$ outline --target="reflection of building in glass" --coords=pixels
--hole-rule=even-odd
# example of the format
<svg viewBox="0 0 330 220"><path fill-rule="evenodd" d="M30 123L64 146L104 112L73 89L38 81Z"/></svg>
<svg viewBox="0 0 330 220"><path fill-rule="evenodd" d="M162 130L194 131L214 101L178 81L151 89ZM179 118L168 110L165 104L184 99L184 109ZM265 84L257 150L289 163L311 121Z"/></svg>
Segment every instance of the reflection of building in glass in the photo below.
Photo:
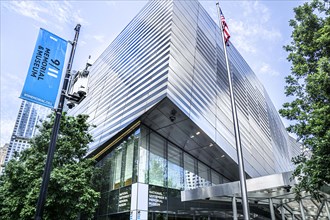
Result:
<svg viewBox="0 0 330 220"><path fill-rule="evenodd" d="M28 142L37 132L37 128L36 126L42 122L50 112L48 108L23 100L21 104L14 128L9 145L5 160L6 163L13 158L15 152L19 153L30 146Z"/></svg>
<svg viewBox="0 0 330 220"><path fill-rule="evenodd" d="M150 1L104 52L90 69L89 82L89 94L78 106L71 110L71 114L83 113L90 115L89 122L97 127L90 129L95 141L90 145L90 156L95 158L102 171L100 179L101 200L96 219L117 219L121 218L144 219L175 219L186 218L191 219L197 216L201 218L232 218L233 213L228 201L182 202L180 191L200 187L211 186L238 180L238 172L227 78L220 31L217 25L197 1ZM230 66L233 76L246 173L248 178L288 171L290 164L288 149L291 143L279 117L264 88L232 43L229 48ZM251 212L262 219L266 208L260 204L251 204ZM130 187L131 205L127 206L122 195L127 196L127 187Z"/></svg>

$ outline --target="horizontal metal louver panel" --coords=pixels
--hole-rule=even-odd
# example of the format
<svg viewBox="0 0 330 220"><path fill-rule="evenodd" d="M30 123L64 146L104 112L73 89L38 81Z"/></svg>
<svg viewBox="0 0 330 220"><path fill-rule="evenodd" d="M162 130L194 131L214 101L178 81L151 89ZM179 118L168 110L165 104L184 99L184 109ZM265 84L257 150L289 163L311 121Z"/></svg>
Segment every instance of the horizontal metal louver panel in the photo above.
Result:
<svg viewBox="0 0 330 220"><path fill-rule="evenodd" d="M180 109L232 158L236 160L229 92L229 86L225 60L220 32L218 26L197 1L175 1L150 1L146 6L119 35L94 64L90 72L88 96L79 106L72 110L73 114L84 112L90 115L89 122L97 127L90 130L95 140L91 145L91 149L95 148L110 138L166 96ZM247 170L249 174L256 176L282 171L288 163L288 137L277 113L267 94L256 76L232 43L228 48L230 67L233 78L234 90L241 132Z"/></svg>
<svg viewBox="0 0 330 220"><path fill-rule="evenodd" d="M169 67L169 57L171 33L172 11L172 2L162 2L152 1L134 18L112 43L102 54L91 68L89 82L89 93L87 97L72 113L88 112L90 116L89 123L97 126L89 131L93 134L94 142L89 146L92 150L110 138L166 96L167 84L167 74Z"/></svg>

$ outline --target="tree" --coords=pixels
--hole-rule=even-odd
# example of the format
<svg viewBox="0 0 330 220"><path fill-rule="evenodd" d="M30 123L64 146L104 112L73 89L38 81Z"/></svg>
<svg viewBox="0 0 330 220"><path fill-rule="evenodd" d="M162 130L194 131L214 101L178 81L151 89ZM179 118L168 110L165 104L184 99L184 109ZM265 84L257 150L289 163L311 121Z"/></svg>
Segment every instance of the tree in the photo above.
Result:
<svg viewBox="0 0 330 220"><path fill-rule="evenodd" d="M60 129L53 161L53 167L48 188L48 192L44 210L43 219L77 219L78 215L82 214L90 219L93 215L98 204L99 193L94 190L92 180L93 174L95 170L94 161L85 157L88 147L88 143L92 142L92 137L88 132L89 125L86 121L88 117L83 115L75 117L68 116L64 113L61 119ZM49 121L45 121L41 127L38 134L31 142L31 147L24 151L14 159L8 162L6 166L4 175L0 178L0 219L33 219L36 209L36 205L41 185L41 178L43 173L54 117Z"/></svg>
<svg viewBox="0 0 330 220"><path fill-rule="evenodd" d="M319 190L330 183L330 81L329 75L330 71L330 25L329 10L326 2L319 0L313 0L295 8L295 18L289 21L291 27L293 27L292 38L292 42L284 48L289 54L287 59L292 63L291 72L286 78L285 95L293 97L291 102L284 103L280 113L282 116L292 121L293 124L286 129L290 132L296 134L302 145L311 152L304 152L292 160L297 166L293 175L298 178L300 182L296 188L297 195L303 190L309 192L316 198L320 199Z"/></svg>

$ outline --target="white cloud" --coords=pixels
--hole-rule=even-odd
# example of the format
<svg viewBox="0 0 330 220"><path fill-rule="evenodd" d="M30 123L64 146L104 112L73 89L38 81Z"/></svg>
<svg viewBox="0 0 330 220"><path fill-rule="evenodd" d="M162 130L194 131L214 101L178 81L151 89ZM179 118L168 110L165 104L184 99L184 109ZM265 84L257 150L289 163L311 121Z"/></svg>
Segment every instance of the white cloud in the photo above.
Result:
<svg viewBox="0 0 330 220"><path fill-rule="evenodd" d="M8 1L10 2L5 2L4 6L9 9L23 16L29 17L40 22L45 23L46 23L46 20L41 17L40 14L45 13L47 13L48 10L45 8L41 6L36 2L32 1Z"/></svg>
<svg viewBox="0 0 330 220"><path fill-rule="evenodd" d="M279 29L274 28L272 20L273 16L270 9L267 7L265 3L258 1L244 0L246 1L231 1L230 5L226 4L222 9L225 15L231 36L231 40L237 49L245 55L260 55L260 51L264 50L263 45L269 45L270 48L274 41L278 41L282 39L282 35ZM210 15L217 24L219 24L219 20L216 7L214 2L202 2L202 3L208 11Z"/></svg>
<svg viewBox="0 0 330 220"><path fill-rule="evenodd" d="M244 51L244 52L255 53L259 45L258 45L260 41L270 41L268 42L275 41L281 39L281 33L273 28L268 28L266 27L261 23L246 22L234 20L230 20L231 25L230 28L231 35L233 36L232 39L238 49Z"/></svg>
<svg viewBox="0 0 330 220"><path fill-rule="evenodd" d="M271 45L271 42L279 40L283 37L282 36L279 30L275 29L271 24L271 15L270 11L264 4L259 1L243 1L237 6L242 9L236 9L243 12L240 16L233 19L229 19L229 28L232 36L232 40L240 51L248 53L256 53L260 48L259 44L261 41L266 42L267 45Z"/></svg>
<svg viewBox="0 0 330 220"><path fill-rule="evenodd" d="M259 69L258 73L261 74L271 76L279 76L280 74L280 73L273 69L272 68L269 64L265 63L262 63L260 68Z"/></svg>
<svg viewBox="0 0 330 220"><path fill-rule="evenodd" d="M15 118L14 120L11 118L9 119L1 117L1 144L0 148L1 147L6 143L9 143L10 141L11 134L12 134L15 121Z"/></svg>
<svg viewBox="0 0 330 220"><path fill-rule="evenodd" d="M2 147L5 143L9 143L10 139L13 129L18 110L17 110L19 106L21 101L18 97L22 88L23 82L24 79L20 78L19 75L7 72L2 72L1 75L1 93L0 91L1 97L1 115L0 113L1 121L1 128L0 126L1 134L1 145Z"/></svg>
<svg viewBox="0 0 330 220"><path fill-rule="evenodd" d="M64 1L7 1L4 5L7 9L11 10L22 16L25 16L33 19L38 22L44 23L48 23L49 20L53 20L55 25L60 26L64 24L70 24L74 23L87 24L87 22L82 18L80 10L75 10L70 2Z"/></svg>
<svg viewBox="0 0 330 220"><path fill-rule="evenodd" d="M103 35L94 35L93 38L97 41L101 43L103 43L105 39L105 36Z"/></svg>
<svg viewBox="0 0 330 220"><path fill-rule="evenodd" d="M52 12L52 16L60 22L58 23L63 23L61 24L68 23L86 23L79 13L81 13L80 10L76 10L69 2L65 1L50 1L48 2L47 3L49 8Z"/></svg>
<svg viewBox="0 0 330 220"><path fill-rule="evenodd" d="M242 51L246 53L252 54L256 54L257 50L255 46L247 41L243 36L240 36L235 39L235 47L236 47L240 50L238 51Z"/></svg>
<svg viewBox="0 0 330 220"><path fill-rule="evenodd" d="M87 42L83 40L80 40L79 42L80 46L84 46L87 45Z"/></svg>
<svg viewBox="0 0 330 220"><path fill-rule="evenodd" d="M270 18L271 15L269 9L263 4L259 2L261 1L243 1L241 2L241 6L244 10L243 11L243 16L247 18L249 18L249 20L254 20L259 21L262 23L268 22Z"/></svg>
<svg viewBox="0 0 330 220"><path fill-rule="evenodd" d="M1 75L1 94L7 94L5 95L1 95L1 100L5 98L7 98L9 99L8 94L8 93L11 94L10 98L11 96L12 98L12 93L16 97L20 96L19 95L19 91L21 91L23 84L24 79L20 78L19 75L15 74L8 73L2 72ZM12 100L8 100L11 101L13 101Z"/></svg>

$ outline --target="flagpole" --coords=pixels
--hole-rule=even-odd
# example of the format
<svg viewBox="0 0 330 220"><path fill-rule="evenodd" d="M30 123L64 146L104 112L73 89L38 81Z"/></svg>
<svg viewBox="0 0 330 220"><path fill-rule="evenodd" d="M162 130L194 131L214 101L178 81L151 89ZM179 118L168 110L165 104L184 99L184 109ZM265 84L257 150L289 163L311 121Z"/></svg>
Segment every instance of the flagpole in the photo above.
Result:
<svg viewBox="0 0 330 220"><path fill-rule="evenodd" d="M57 138L60 126L60 122L61 118L66 95L69 83L70 74L74 57L80 31L81 25L77 24L75 28L75 35L73 43L72 41L72 46L70 55L68 63L65 77L62 88L59 102L58 107L55 111L55 118L53 127L51 135L51 138L47 154L46 162L44 172L42 178L42 182L40 191L37 203L35 216L35 220L42 220L44 208L47 192L52 166L52 161L54 156L56 145Z"/></svg>
<svg viewBox="0 0 330 220"><path fill-rule="evenodd" d="M245 173L243 157L239 128L237 113L232 83L232 79L230 71L228 58L225 40L224 33L223 24L222 26L221 18L219 2L216 3L217 6L220 25L221 31L220 31L222 36L224 52L226 63L228 77L230 94L232 115L234 126L235 140L237 153L239 170L240 184L242 200L243 213L244 217L245 220L249 220L249 211L248 202L247 191Z"/></svg>

